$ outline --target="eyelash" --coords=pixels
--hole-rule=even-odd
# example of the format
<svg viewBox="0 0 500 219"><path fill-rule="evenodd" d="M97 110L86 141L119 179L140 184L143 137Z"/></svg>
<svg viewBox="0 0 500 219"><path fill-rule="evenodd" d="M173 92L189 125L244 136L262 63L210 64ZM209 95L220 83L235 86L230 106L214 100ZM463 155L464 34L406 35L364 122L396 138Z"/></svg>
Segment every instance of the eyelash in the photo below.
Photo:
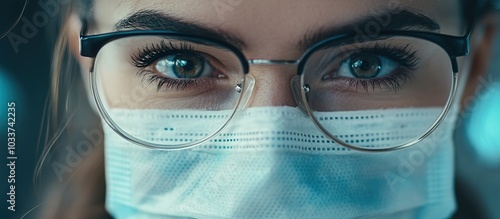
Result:
<svg viewBox="0 0 500 219"><path fill-rule="evenodd" d="M168 55L176 53L190 54L196 56L201 56L199 52L195 52L192 46L185 43L179 45L175 45L171 42L167 44L163 41L159 44L153 44L139 50L138 53L131 56L132 64L141 69L137 74L143 76L143 82L149 84L157 82L157 91L163 88L182 90L190 86L197 85L204 79L188 80L182 80L172 79L160 76L146 69L149 66L159 59ZM348 57L353 54L366 54L382 56L386 57L399 64L406 69L410 71L414 69L418 64L419 60L416 56L417 51L411 51L409 44L403 47L376 44L370 48L359 49L362 51L348 52L343 56ZM382 88L382 86L386 87L396 92L401 89L402 85L410 79L410 73L404 70L383 78L369 79L347 79L349 86L357 89L360 85L366 93L370 87L374 91L376 87Z"/></svg>
<svg viewBox="0 0 500 219"><path fill-rule="evenodd" d="M418 64L420 60L416 55L417 51L412 51L409 44L403 47L384 45L376 44L370 48L361 49L362 51L358 52L354 52L345 56L348 57L354 53L361 54L367 54L381 56L388 58L392 61L396 62L404 68L397 73L393 73L390 75L382 78L370 79L348 79L348 83L350 87L355 87L357 91L359 85L361 85L365 92L368 92L370 87L371 87L373 91L377 87L381 88L384 86L396 92L400 90L403 84L410 80L410 75L409 71L413 71Z"/></svg>
<svg viewBox="0 0 500 219"><path fill-rule="evenodd" d="M174 45L171 41L167 44L163 41L159 44L152 44L141 49L135 54L131 55L131 61L134 66L142 69L136 73L138 76L142 76L143 83L151 84L157 81L157 92L163 88L170 89L182 90L190 86L196 85L200 83L202 79L191 80L187 79L181 80L176 79L172 79L160 76L151 71L146 69L149 66L161 58L173 54L180 53L189 55L198 56L205 60L205 57L198 52L195 52L193 47L185 43L180 43L180 45Z"/></svg>
<svg viewBox="0 0 500 219"><path fill-rule="evenodd" d="M167 55L178 53L190 54L199 56L200 55L193 51L193 47L184 42L180 44L180 47L175 45L171 42L167 44L163 41L159 44L152 44L141 49L139 49L138 54L133 54L131 57L133 65L139 68L143 68L147 67L159 59Z"/></svg>

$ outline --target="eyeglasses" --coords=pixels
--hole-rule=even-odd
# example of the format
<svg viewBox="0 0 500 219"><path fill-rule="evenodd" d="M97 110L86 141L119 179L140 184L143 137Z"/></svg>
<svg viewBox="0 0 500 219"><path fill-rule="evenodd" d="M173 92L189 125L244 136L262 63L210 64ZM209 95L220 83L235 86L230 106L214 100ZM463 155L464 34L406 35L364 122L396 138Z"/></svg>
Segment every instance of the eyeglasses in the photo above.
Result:
<svg viewBox="0 0 500 219"><path fill-rule="evenodd" d="M90 71L91 89L102 117L114 131L126 139L142 146L159 149L181 149L197 146L213 138L226 126L238 110L243 109L251 98L255 81L249 73L249 65L297 65L297 74L291 81L292 91L297 104L312 120L325 137L345 147L355 150L374 152L397 150L411 146L428 136L443 120L450 108L457 86L458 67L456 57L468 55L472 27L465 36L458 37L429 32L403 30L387 31L359 40L355 33L345 33L325 39L311 47L297 60L265 60L259 59L247 60L241 51L229 43L197 35L165 30L130 30L86 36L86 25L84 25L80 37L80 51L82 56L93 57L93 66ZM334 112L356 112L378 109L397 109L402 108L427 108L433 110L425 129L414 130L389 145L374 145L376 136L365 133L360 133L366 140L351 141L348 136L343 135L343 128L337 125L336 120L349 119L336 117ZM165 118L173 118L180 112L211 112L216 121L210 124L197 123L175 124L176 130L166 127L154 131L168 137L188 136L183 141L157 142L154 138L142 137L136 131L143 124L131 124L114 116L119 109L140 110L147 116L148 112L160 110L165 112ZM192 134L185 130L196 125L205 131L201 134Z"/></svg>

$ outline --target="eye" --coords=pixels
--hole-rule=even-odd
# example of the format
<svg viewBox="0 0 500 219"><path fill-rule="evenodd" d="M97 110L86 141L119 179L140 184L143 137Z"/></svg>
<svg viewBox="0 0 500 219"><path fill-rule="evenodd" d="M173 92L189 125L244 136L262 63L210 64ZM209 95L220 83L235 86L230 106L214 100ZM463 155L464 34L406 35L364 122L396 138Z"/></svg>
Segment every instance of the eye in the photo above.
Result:
<svg viewBox="0 0 500 219"><path fill-rule="evenodd" d="M356 78L363 79L367 79L378 78L389 75L393 72L398 69L399 65L397 62L393 61L386 57L377 55L369 54L357 54L355 53L342 63L337 73L338 77Z"/></svg>
<svg viewBox="0 0 500 219"><path fill-rule="evenodd" d="M154 71L165 77L177 79L190 79L197 78L205 76L209 76L213 71L212 67L205 58L200 55L192 54L186 54L180 53L178 54L169 55L156 61L154 64Z"/></svg>

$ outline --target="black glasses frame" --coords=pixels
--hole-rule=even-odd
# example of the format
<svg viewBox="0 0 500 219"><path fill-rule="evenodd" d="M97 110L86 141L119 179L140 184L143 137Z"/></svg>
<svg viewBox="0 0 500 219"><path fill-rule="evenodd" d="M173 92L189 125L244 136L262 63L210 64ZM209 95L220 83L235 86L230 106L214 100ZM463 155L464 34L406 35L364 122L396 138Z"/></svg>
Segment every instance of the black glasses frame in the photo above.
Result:
<svg viewBox="0 0 500 219"><path fill-rule="evenodd" d="M296 100L298 105L311 117L318 129L324 133L326 137L343 146L350 149L368 152L380 152L396 150L409 147L420 141L432 133L443 120L449 110L456 91L458 71L457 57L468 55L470 51L470 39L473 29L471 24L464 36L454 36L431 32L405 30L383 31L360 42L356 41L357 33L348 33L336 35L325 39L308 48L298 60L276 60L256 59L248 60L238 48L226 42L196 34L188 34L175 31L165 30L133 30L121 31L92 35L84 35L87 31L87 24L83 22L80 37L80 55L87 57L96 58L100 49L110 42L122 38L136 36L163 36L171 39L186 40L196 43L220 48L230 52L237 56L241 64L244 76L249 73L249 66L254 64L275 65L298 65L297 74L294 80L299 83L301 89L296 91L298 96L300 96L300 100ZM414 139L403 144L388 148L363 148L349 144L337 138L321 126L312 112L307 101L307 86L304 81L304 69L309 58L316 52L326 48L338 46L347 43L361 43L369 41L381 40L397 36L410 37L426 40L435 44L443 49L448 55L451 61L452 72L452 86L445 107L438 118L426 132ZM119 128L109 119L109 115L102 109L99 96L94 92L98 107L107 123L120 135L128 140L143 146L151 148L166 149L159 145L148 143L131 136ZM208 137L197 141L182 145L176 145L166 150L175 150L193 147L202 143L214 136L227 125L231 118L222 128ZM92 90L95 91L95 81L91 73L92 86ZM93 72L94 64L89 71ZM238 110L235 108L232 115ZM238 106L242 103L238 102Z"/></svg>
<svg viewBox="0 0 500 219"><path fill-rule="evenodd" d="M87 31L87 25L84 20L80 35L80 54L85 57L95 58L101 48L110 42L122 38L136 36L147 36L156 35L167 36L174 39L187 40L201 44L223 48L230 51L236 55L240 61L243 68L244 74L248 74L250 62L238 48L226 42L204 36L193 34L188 34L180 32L168 30L133 30L121 31L92 35L84 35ZM401 36L412 37L426 40L435 43L447 52L451 60L453 72L457 74L458 68L457 57L469 55L470 49L470 39L473 28L471 25L464 36L453 36L439 33L418 31L406 30L396 30L382 31L375 36L369 36L365 41L374 40L397 36ZM281 62L288 63L298 63L298 75L302 74L305 64L310 56L316 51L328 46L335 45L350 39L354 39L358 34L353 32L336 35L325 39L317 43L305 51L300 59L293 61L276 61L277 63ZM354 43L362 43L364 41L360 42L352 41Z"/></svg>

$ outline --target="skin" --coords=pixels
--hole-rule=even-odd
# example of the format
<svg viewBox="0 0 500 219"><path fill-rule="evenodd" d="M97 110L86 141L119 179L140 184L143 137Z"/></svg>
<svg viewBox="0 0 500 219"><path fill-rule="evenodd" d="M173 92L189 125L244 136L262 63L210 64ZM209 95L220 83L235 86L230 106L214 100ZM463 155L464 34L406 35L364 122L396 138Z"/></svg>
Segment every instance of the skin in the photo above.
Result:
<svg viewBox="0 0 500 219"><path fill-rule="evenodd" d="M299 46L300 40L316 31L332 27L344 26L353 22L360 17L369 14L374 11L386 10L395 4L402 8L422 14L433 20L441 26L440 33L460 36L464 32L460 25L459 5L454 1L372 1L344 1L340 0L292 1L273 0L264 2L258 1L232 1L233 7L229 2L221 1L227 10L215 7L213 1L166 1L150 1L146 4L142 1L131 1L113 0L94 2L94 22L90 26L88 35L115 31L115 24L129 15L140 10L158 10L172 17L210 29L216 29L237 37L246 45L242 51L247 59L264 59L297 60L305 50ZM256 80L251 106L296 106L290 87L290 79L296 75L296 66L277 66L255 65L250 68L250 73ZM492 38L491 19L482 22L486 25L485 31L480 34L483 40L477 40L478 44L473 46L473 52L469 57L459 59L462 80L471 77L465 89L469 92L473 91L475 81L484 72ZM70 44L74 52L78 43L77 37L82 23L74 15L70 20ZM82 67L82 73L87 73L91 63L89 59L78 56ZM471 63L464 67L463 63Z"/></svg>
<svg viewBox="0 0 500 219"><path fill-rule="evenodd" d="M210 28L215 28L223 30L241 38L247 46L243 51L247 59L278 59L282 60L297 59L305 50L296 47L298 41L312 31L327 27L338 26L348 23L360 16L368 14L372 10L376 11L388 6L391 1L375 0L310 0L306 1L298 0L273 0L259 1L243 0L239 5L231 6L232 10L226 11L221 18L212 4L213 0L154 1L108 0L95 2L93 12L95 22L87 34L94 34L110 32L114 31L114 25L121 19L140 9L158 9L172 16ZM492 45L495 22L492 16L488 16L480 21L473 36L471 55L459 59L460 79L464 85L460 89L456 101L466 100L475 95L475 91L479 80L486 71ZM251 106L296 106L290 87L290 80L296 73L296 66L256 66L251 67L250 73L256 80ZM400 0L402 5L416 10L437 21L441 27L440 33L460 36L464 33L460 27L458 3L452 0L435 1L431 0ZM78 16L74 13L69 18L66 26L70 49L79 62L84 81L88 84L88 73L93 59L79 56L79 35L82 25ZM84 169L92 172L83 175L95 175L94 170L104 168L93 166ZM87 163L95 164L105 159L100 156ZM91 191L85 195L100 194L104 196L104 192L98 193ZM238 2L240 1L220 0L219 2ZM101 181L99 185L104 185L104 180ZM101 202L104 197L99 197Z"/></svg>

